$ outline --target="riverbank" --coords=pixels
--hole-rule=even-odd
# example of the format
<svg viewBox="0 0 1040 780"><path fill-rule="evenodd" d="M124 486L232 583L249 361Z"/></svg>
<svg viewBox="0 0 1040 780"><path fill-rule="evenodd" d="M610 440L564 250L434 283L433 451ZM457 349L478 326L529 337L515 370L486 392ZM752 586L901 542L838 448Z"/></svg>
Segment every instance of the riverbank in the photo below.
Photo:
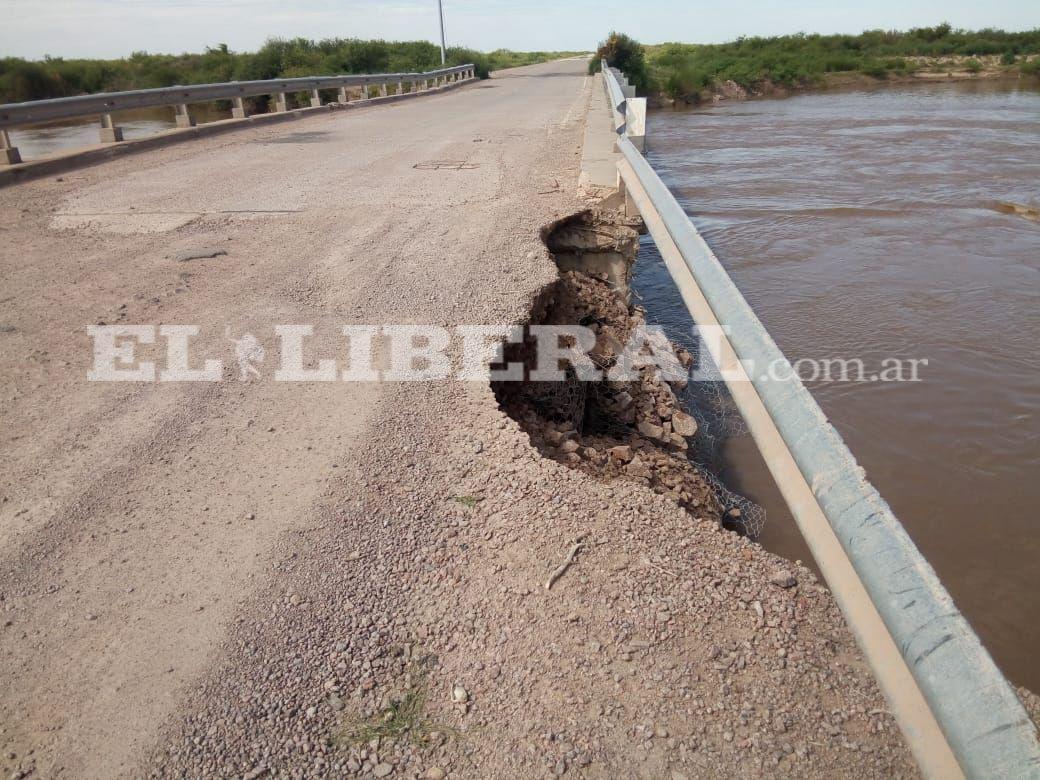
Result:
<svg viewBox="0 0 1040 780"><path fill-rule="evenodd" d="M992 78L1040 75L1040 29L1012 32L996 29L960 30L943 23L935 27L915 28L905 31L870 29L858 35L800 34L770 37L748 37L721 44L664 43L646 46L622 33L613 32L601 43L590 64L590 72L597 70L602 60L624 72L639 93L663 101L694 103L741 97L774 95L860 82L865 78L874 80Z"/></svg>
<svg viewBox="0 0 1040 780"><path fill-rule="evenodd" d="M659 89L648 94L648 105L655 108L688 105L699 105L762 98L781 98L799 94L844 90L875 89L879 87L912 84L978 82L1016 82L1040 85L1040 78L1033 69L1024 68L1020 65L1002 65L999 57L913 58L915 66L904 70L887 70L873 75L862 72L841 72L824 74L818 78L795 83L780 83L767 78L746 87L730 79L712 82L701 90L673 96ZM1040 62L1040 57L1035 55L1026 62ZM981 63L981 70L968 63Z"/></svg>

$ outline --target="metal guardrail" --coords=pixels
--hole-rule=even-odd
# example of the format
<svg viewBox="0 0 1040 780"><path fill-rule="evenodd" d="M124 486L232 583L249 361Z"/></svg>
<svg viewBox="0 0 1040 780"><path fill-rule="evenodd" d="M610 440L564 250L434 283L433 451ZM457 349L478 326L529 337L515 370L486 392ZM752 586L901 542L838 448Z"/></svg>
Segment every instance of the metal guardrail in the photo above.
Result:
<svg viewBox="0 0 1040 780"><path fill-rule="evenodd" d="M123 110L168 106L175 107L177 125L183 127L194 125L187 107L192 104L222 100L232 100L234 118L246 118L245 98L266 95L275 97L275 112L287 111L286 94L309 92L311 107L322 106L321 91L339 89L339 102L347 102L347 89L361 89L366 97L368 88L378 87L382 96L387 96L391 85L397 94L403 93L407 84L413 93L444 84L475 78L475 67L472 63L426 72L350 75L247 81L193 85L95 94L0 105L0 151L15 152L0 156L0 162L19 162L17 150L11 145L7 130L16 127L50 121L96 116L101 118L101 142L117 142L122 140L122 133L113 121L112 114Z"/></svg>
<svg viewBox="0 0 1040 780"><path fill-rule="evenodd" d="M624 133L627 119L627 109L626 98L622 90L615 70L607 67L605 61L603 61L603 70L605 78L607 91L613 111L615 122L615 129L619 134ZM610 78L605 77L609 72Z"/></svg>
<svg viewBox="0 0 1040 780"><path fill-rule="evenodd" d="M1040 751L1036 729L1015 693L928 564L794 371L785 371L786 378L759 376L752 371L741 384L727 382L760 448L872 668L923 771L930 776L948 776L958 770L970 778L1040 778ZM665 259L695 321L713 320L725 328L724 348L747 366L790 365L663 181L625 135L626 105L613 73L605 67L603 73L618 129L619 170Z"/></svg>

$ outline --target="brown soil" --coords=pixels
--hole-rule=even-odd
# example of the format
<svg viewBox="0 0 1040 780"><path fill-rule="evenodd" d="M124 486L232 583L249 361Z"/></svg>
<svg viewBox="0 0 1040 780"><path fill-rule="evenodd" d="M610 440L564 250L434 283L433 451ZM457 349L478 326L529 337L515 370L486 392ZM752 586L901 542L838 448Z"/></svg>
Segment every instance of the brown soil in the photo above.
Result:
<svg viewBox="0 0 1040 780"><path fill-rule="evenodd" d="M639 368L639 380L582 382L572 376L569 382L500 382L494 388L503 409L521 425L541 453L565 465L602 480L620 479L648 486L698 517L720 522L725 509L700 470L685 455L698 428L695 419L684 409L675 394L686 386L685 376L694 358L658 334L648 339L642 354L658 353L658 360L672 360L671 381L663 381L652 367ZM629 304L627 284L637 247L634 230L618 221L617 214L587 213L557 223L546 239L558 263L596 269L609 265L596 259L604 253L617 254L625 268L615 275L626 280L620 284L610 281L610 271L567 270L539 296L532 310L531 323L550 325L586 324L596 333L597 343L590 355L604 375L617 365L624 346L645 321L643 308ZM525 343L506 347L506 362L522 362L532 370L534 351L529 336ZM582 247L580 262L570 257L576 243ZM584 240L591 233L601 238L598 242Z"/></svg>

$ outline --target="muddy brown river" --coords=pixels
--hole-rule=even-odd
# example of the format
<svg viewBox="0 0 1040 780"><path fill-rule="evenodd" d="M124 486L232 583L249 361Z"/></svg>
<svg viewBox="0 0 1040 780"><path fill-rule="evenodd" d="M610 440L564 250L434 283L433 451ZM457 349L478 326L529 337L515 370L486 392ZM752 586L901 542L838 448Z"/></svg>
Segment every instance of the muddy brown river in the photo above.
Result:
<svg viewBox="0 0 1040 780"><path fill-rule="evenodd" d="M977 83L910 85L716 105L707 109L653 112L648 125L649 159L693 219L788 358L859 358L870 368L887 358L926 359L918 382L808 382L810 389L1011 680L1040 692L1040 425L1040 224L1006 205L1040 206L1040 92L1034 85ZM734 430L722 446L720 470L728 485L751 498L768 512L760 542L777 553L809 561L808 553L750 439ZM633 288L648 308L648 320L660 323L673 335L689 334L690 320L650 241L644 239Z"/></svg>

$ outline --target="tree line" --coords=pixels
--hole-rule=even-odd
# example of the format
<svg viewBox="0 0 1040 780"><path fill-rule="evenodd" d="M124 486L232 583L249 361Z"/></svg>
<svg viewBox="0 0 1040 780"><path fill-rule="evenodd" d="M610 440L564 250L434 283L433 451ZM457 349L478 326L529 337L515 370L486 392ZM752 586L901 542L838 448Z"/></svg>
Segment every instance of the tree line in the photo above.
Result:
<svg viewBox="0 0 1040 780"><path fill-rule="evenodd" d="M822 82L828 74L856 72L879 79L927 68L943 68L943 60L957 60L964 69L977 72L984 68L978 57L997 59L998 66L1014 73L1040 74L1040 29L1018 32L989 29L974 31L958 30L945 23L932 27L915 28L908 31L870 30L857 35L800 34L774 37L748 37L721 44L667 43L645 47L622 33L612 32L601 45L590 67L597 70L601 58L622 69L641 92L664 94L674 98L689 97L724 81L732 81L750 91L767 82L787 87L811 86Z"/></svg>
<svg viewBox="0 0 1040 780"><path fill-rule="evenodd" d="M218 82L346 74L426 71L441 67L439 46L426 41L405 42L335 38L319 41L297 38L289 40L270 39L257 52L233 52L224 43L201 52L174 55L137 52L124 59L69 59L49 57L36 61L10 57L0 59L0 102L7 103L94 93ZM490 70L540 62L574 53L568 52L518 52L498 50L487 53L460 47L451 47L446 50L447 65L474 63L478 76L486 78Z"/></svg>

